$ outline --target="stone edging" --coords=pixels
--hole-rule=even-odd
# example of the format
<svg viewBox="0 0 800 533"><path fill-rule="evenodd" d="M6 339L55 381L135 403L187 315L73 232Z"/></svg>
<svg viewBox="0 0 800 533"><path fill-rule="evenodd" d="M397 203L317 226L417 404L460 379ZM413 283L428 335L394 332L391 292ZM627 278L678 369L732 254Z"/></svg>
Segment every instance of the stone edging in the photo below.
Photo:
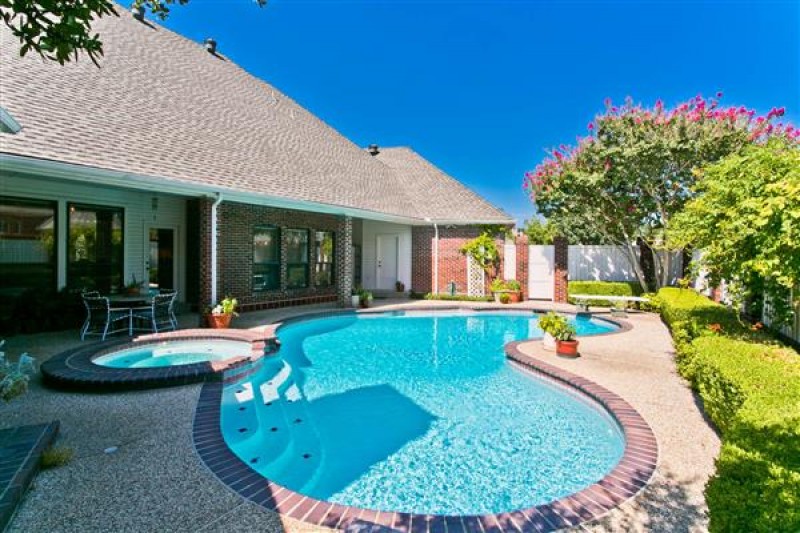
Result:
<svg viewBox="0 0 800 533"><path fill-rule="evenodd" d="M94 343L68 350L49 359L40 365L44 385L58 388L99 391L114 391L153 388L188 384L205 381L222 380L225 372L230 376L238 372L245 373L251 370L251 363L258 361L267 353L273 353L277 348L277 342L274 336L247 330L187 329L139 336L133 339L121 339ZM154 368L115 368L99 365L92 362L98 357L117 351L170 340L185 341L198 339L213 340L232 340L250 343L250 351L225 360Z"/></svg>
<svg viewBox="0 0 800 533"><path fill-rule="evenodd" d="M459 516L429 515L369 510L318 500L293 491L267 479L240 459L226 444L220 428L221 402L224 383L206 383L201 391L196 410L193 427L193 440L196 452L207 467L226 485L244 498L268 510L311 524L336 529L345 529L362 527L404 532L500 532L504 531L545 532L575 526L601 517L634 496L647 485L656 468L658 457L657 443L650 427L633 407L616 394L591 381L560 369L524 354L518 349L519 341L506 344L506 354L512 363L545 378L577 390L599 403L610 413L620 426L625 436L625 450L622 458L610 473L589 487L559 500L517 511L495 514ZM301 317L307 318L341 314L323 312ZM280 324L295 321L297 317ZM275 324L273 332L281 325Z"/></svg>
<svg viewBox="0 0 800 533"><path fill-rule="evenodd" d="M43 451L50 446L57 436L59 428L59 421L54 421L50 423L16 427L0 430L0 531L4 531L5 527L9 524L17 506L22 499L29 485L38 471L40 458Z"/></svg>

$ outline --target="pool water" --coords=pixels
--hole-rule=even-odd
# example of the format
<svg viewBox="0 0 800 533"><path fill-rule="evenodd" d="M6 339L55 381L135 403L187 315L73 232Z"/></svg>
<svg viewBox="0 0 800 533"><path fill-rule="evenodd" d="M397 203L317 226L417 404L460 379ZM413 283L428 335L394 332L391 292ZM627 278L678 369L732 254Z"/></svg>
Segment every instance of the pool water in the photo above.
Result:
<svg viewBox="0 0 800 533"><path fill-rule="evenodd" d="M496 312L402 313L321 318L292 323L279 329L280 354L265 360L261 371L223 389L221 422L224 438L236 455L266 477L306 496L358 507L388 511L439 514L499 513L537 505L574 493L600 479L613 468L622 456L625 441L617 424L604 410L577 393L517 369L506 361L503 348L507 342L541 336L536 314ZM587 319L573 320L579 335L603 333L615 328L609 323Z"/></svg>
<svg viewBox="0 0 800 533"><path fill-rule="evenodd" d="M183 365L229 359L238 356L249 356L251 352L251 344L241 341L219 340L204 340L200 341L170 341L117 351L94 359L94 363L103 366L115 368L148 368Z"/></svg>

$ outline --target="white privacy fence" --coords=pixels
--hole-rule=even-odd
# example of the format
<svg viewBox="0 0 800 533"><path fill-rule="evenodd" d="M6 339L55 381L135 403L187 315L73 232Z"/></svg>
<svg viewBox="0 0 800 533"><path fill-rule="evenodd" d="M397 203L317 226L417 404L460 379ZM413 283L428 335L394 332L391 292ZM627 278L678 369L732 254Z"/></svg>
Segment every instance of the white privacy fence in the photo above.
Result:
<svg viewBox="0 0 800 533"><path fill-rule="evenodd" d="M568 262L569 279L573 281L607 281L634 282L638 281L634 270L623 248L615 245L569 245ZM683 269L682 253L678 252L670 252L671 259L669 284L673 284L681 277ZM663 261L667 252L658 252ZM635 254L639 255L639 246L634 246Z"/></svg>

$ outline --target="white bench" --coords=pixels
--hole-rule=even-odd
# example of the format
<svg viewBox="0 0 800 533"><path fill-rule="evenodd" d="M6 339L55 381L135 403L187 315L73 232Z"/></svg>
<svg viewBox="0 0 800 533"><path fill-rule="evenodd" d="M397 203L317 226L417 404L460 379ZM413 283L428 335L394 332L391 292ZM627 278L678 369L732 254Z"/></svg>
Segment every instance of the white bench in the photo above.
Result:
<svg viewBox="0 0 800 533"><path fill-rule="evenodd" d="M578 310L582 312L589 312L589 300L601 300L613 302L612 315L620 315L625 316L627 308L627 304L631 302L646 302L650 301L646 297L628 296L604 295L570 294L569 297L575 299Z"/></svg>

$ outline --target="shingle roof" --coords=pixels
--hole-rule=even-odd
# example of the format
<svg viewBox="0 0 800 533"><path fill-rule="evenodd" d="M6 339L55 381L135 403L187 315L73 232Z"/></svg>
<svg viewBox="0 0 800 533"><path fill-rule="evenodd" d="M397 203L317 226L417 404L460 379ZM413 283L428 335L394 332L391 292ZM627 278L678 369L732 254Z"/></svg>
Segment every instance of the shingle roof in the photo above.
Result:
<svg viewBox="0 0 800 533"><path fill-rule="evenodd" d="M425 216L432 219L451 222L472 221L496 222L510 221L511 217L486 201L479 195L448 175L408 147L398 147L394 148L381 148L377 158L395 171L401 185L409 197L424 205Z"/></svg>
<svg viewBox="0 0 800 533"><path fill-rule="evenodd" d="M99 69L86 59L63 66L42 60L33 53L19 59L16 42L4 27L0 33L0 103L24 128L17 134L0 134L0 152L162 178L171 181L220 187L246 193L356 209L415 219L434 218L448 213L446 207L438 205L432 211L431 198L407 193L418 189L409 176L400 175L365 152L275 88L248 73L224 57L211 55L201 46L151 22L138 22L119 6L120 17L104 17L94 24L104 43L105 53ZM476 202L474 212L460 202L452 207L459 220L477 220L489 213L482 202ZM459 183L447 178L447 189L461 189ZM508 218L496 209L492 217Z"/></svg>

